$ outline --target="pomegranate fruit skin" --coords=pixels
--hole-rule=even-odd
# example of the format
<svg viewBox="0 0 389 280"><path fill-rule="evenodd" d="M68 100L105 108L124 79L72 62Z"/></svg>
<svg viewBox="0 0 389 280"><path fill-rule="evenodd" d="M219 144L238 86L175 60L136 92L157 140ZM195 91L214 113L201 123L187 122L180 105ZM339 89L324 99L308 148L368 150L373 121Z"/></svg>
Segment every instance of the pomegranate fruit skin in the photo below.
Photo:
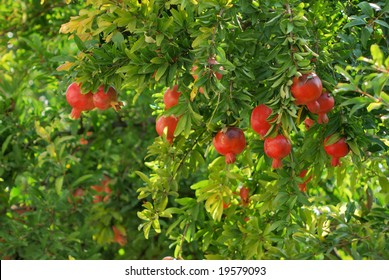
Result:
<svg viewBox="0 0 389 280"><path fill-rule="evenodd" d="M318 99L322 92L322 83L319 77L314 73L309 73L307 74L303 74L302 76L293 78L293 83L291 87L291 92L295 99L296 105L306 105Z"/></svg>
<svg viewBox="0 0 389 280"><path fill-rule="evenodd" d="M157 120L156 125L156 130L159 136L162 136L164 132L164 130L167 126L167 131L166 138L169 143L173 143L174 135L175 130L179 119L174 116L162 116Z"/></svg>
<svg viewBox="0 0 389 280"><path fill-rule="evenodd" d="M335 102L335 101L332 95L327 92L323 92L323 94L318 98L317 102L318 102L320 106L319 105L318 118L318 122L319 124L328 123L329 119L328 118L327 113L333 109Z"/></svg>
<svg viewBox="0 0 389 280"><path fill-rule="evenodd" d="M243 186L240 189L240 197L242 201L243 205L247 205L249 202L249 188L247 188Z"/></svg>
<svg viewBox="0 0 389 280"><path fill-rule="evenodd" d="M284 136L279 134L273 138L266 138L264 142L264 148L265 154L269 157L273 159L272 166L273 169L281 168L282 166L282 158L286 157L291 151L291 144L289 140Z"/></svg>
<svg viewBox="0 0 389 280"><path fill-rule="evenodd" d="M93 100L93 95L90 91L86 94L82 94L81 91L80 85L74 82L67 88L66 93L66 99L68 103L72 108L72 110L70 116L71 118L76 119L80 118L82 111L88 111L94 109L95 107Z"/></svg>
<svg viewBox="0 0 389 280"><path fill-rule="evenodd" d="M272 112L271 108L263 104L260 104L253 109L250 120L252 129L261 136L262 140L263 139L269 130L271 126L270 122L266 119L270 116Z"/></svg>
<svg viewBox="0 0 389 280"><path fill-rule="evenodd" d="M118 96L116 90L112 87L111 86L105 94L104 90L104 86L100 86L98 90L94 95L93 93L93 100L95 107L101 110L106 110L118 104Z"/></svg>
<svg viewBox="0 0 389 280"><path fill-rule="evenodd" d="M315 121L309 118L306 118L304 121L305 128L308 130L315 124Z"/></svg>
<svg viewBox="0 0 389 280"><path fill-rule="evenodd" d="M332 157L331 164L332 166L337 167L335 166L340 166L341 164L339 159L347 155L349 151L349 147L347 143L346 142L346 138L343 137L336 142L332 144L328 145L326 145L326 143L331 136L330 136L325 139L324 144L324 148L326 153Z"/></svg>
<svg viewBox="0 0 389 280"><path fill-rule="evenodd" d="M236 158L236 155L240 153L245 149L246 145L246 141L245 136L242 130L238 128L234 127L230 127L225 130L219 131L216 135L213 140L213 144L215 148L218 153L225 156L225 160L227 164L231 164L235 162Z"/></svg>
<svg viewBox="0 0 389 280"><path fill-rule="evenodd" d="M172 89L170 88L167 89L164 94L164 98L163 96L165 106L165 110L169 109L174 106L178 104L179 97L181 94L181 92L178 92L178 85L174 85Z"/></svg>

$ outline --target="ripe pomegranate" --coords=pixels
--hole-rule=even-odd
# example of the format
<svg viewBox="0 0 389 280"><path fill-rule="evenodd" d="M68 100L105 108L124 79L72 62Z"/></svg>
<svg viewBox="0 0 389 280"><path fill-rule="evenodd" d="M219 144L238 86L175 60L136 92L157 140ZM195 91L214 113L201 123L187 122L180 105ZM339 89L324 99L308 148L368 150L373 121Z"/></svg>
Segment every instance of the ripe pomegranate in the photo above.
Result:
<svg viewBox="0 0 389 280"><path fill-rule="evenodd" d="M178 89L178 85L174 85L172 89L169 88L165 91L163 99L164 99L165 109L166 110L178 104L179 97L181 94L181 92L178 92L177 89Z"/></svg>
<svg viewBox="0 0 389 280"><path fill-rule="evenodd" d="M347 143L346 142L346 138L343 137L336 142L332 144L328 145L326 145L326 143L331 136L330 136L325 139L324 144L324 148L326 153L332 157L331 165L335 167L340 165L341 164L339 159L347 155L349 151L349 147Z"/></svg>
<svg viewBox="0 0 389 280"><path fill-rule="evenodd" d="M173 257L169 256L165 256L165 258L164 256L162 260L177 260Z"/></svg>
<svg viewBox="0 0 389 280"><path fill-rule="evenodd" d="M100 86L98 90L94 95L93 93L93 100L95 107L101 110L106 110L112 107L113 108L117 111L120 110L123 105L123 103L118 101L118 96L116 90L112 87L110 87L106 93L104 90L104 86Z"/></svg>
<svg viewBox="0 0 389 280"><path fill-rule="evenodd" d="M175 130L179 119L174 116L162 116L157 120L156 125L156 130L159 136L162 136L164 132L165 128L167 128L166 137L167 141L170 143L172 143L174 138L174 132Z"/></svg>
<svg viewBox="0 0 389 280"><path fill-rule="evenodd" d="M236 159L236 155L240 153L245 149L246 145L246 141L245 136L242 130L238 128L234 127L229 127L222 130L217 133L213 140L213 144L217 152L221 154L221 155L225 155L225 161L228 165L234 163Z"/></svg>
<svg viewBox="0 0 389 280"><path fill-rule="evenodd" d="M73 192L72 197L73 198L69 197L68 198L68 202L71 203L74 201L76 203L81 203L85 194L85 192L82 188L78 188Z"/></svg>
<svg viewBox="0 0 389 280"><path fill-rule="evenodd" d="M107 182L103 180L102 182L102 186L100 185L94 185L90 187L90 188L100 194L97 195L94 195L93 198L93 203L103 202L107 202L109 199L111 195L112 191Z"/></svg>
<svg viewBox="0 0 389 280"><path fill-rule="evenodd" d="M240 189L240 197L242 201L242 204L245 206L247 206L249 202L249 188L247 188L243 186Z"/></svg>
<svg viewBox="0 0 389 280"><path fill-rule="evenodd" d="M90 91L86 94L82 94L81 91L80 85L74 82L67 88L66 93L66 99L69 104L72 108L72 110L70 116L72 119L76 119L80 118L82 111L88 111L94 109L95 107L93 100L93 95Z"/></svg>
<svg viewBox="0 0 389 280"><path fill-rule="evenodd" d="M195 73L198 68L197 64L196 66L195 64L191 69L192 76L195 82L196 80L197 82L198 77L197 73L196 75ZM201 86L199 89L199 92L202 94L204 94L204 90Z"/></svg>
<svg viewBox="0 0 389 280"><path fill-rule="evenodd" d="M270 116L272 112L271 108L263 104L259 105L253 109L251 116L251 126L254 131L258 133L261 137L262 138L264 138L271 126L270 122L266 119Z"/></svg>
<svg viewBox="0 0 389 280"><path fill-rule="evenodd" d="M268 157L273 158L272 167L272 168L276 169L282 167L282 158L286 157L291 151L291 145L290 141L284 136L282 135L278 135L273 138L266 138L264 142L264 149L265 153Z"/></svg>
<svg viewBox="0 0 389 280"><path fill-rule="evenodd" d="M126 233L125 229L121 226L112 226L112 228L114 235L113 241L121 246L124 246L127 242Z"/></svg>
<svg viewBox="0 0 389 280"><path fill-rule="evenodd" d="M298 186L300 190L300 191L305 192L306 192L307 189L306 184L312 179L312 175L310 175L303 183L299 183ZM305 169L301 171L299 175L300 178L304 179L308 171L308 170Z"/></svg>
<svg viewBox="0 0 389 280"><path fill-rule="evenodd" d="M310 102L307 104L306 105L309 111L315 114L317 114L318 113L320 109L320 105L318 101L316 100L311 102Z"/></svg>
<svg viewBox="0 0 389 280"><path fill-rule="evenodd" d="M296 104L301 105L306 105L318 99L322 92L322 83L320 79L316 74L312 72L312 73L305 74L299 77L293 77L293 83L291 87L291 92L295 99Z"/></svg>
<svg viewBox="0 0 389 280"><path fill-rule="evenodd" d="M329 120L328 117L326 113L327 113L333 109L335 101L332 95L327 92L323 92L323 93L319 98L317 101L318 102L320 106L319 105L318 118L318 122L319 124L328 123Z"/></svg>
<svg viewBox="0 0 389 280"><path fill-rule="evenodd" d="M306 118L304 121L305 126L308 131L310 128L311 127L315 124L315 121L309 118Z"/></svg>
<svg viewBox="0 0 389 280"><path fill-rule="evenodd" d="M208 63L211 67L212 69L212 65L216 65L220 63L218 62L217 61L214 57L212 57L208 59ZM222 80L221 79L223 75L224 74L220 74L222 73L212 71L212 72L218 80ZM220 65L219 70L223 71L225 67L221 66Z"/></svg>

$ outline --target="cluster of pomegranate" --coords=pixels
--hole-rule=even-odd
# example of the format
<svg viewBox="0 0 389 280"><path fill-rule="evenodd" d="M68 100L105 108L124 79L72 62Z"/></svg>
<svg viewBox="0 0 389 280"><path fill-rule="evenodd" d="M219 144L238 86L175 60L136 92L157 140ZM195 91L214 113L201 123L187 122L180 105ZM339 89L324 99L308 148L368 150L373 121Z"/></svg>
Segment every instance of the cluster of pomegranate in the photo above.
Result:
<svg viewBox="0 0 389 280"><path fill-rule="evenodd" d="M291 92L295 100L296 105L306 106L309 111L318 115L318 124L325 124L329 121L327 113L333 109L334 105L334 98L325 90L323 91L321 80L315 73L309 73L293 79L293 83L291 87ZM253 109L251 116L251 127L260 137L264 142L264 151L266 155L272 159L272 168L276 169L282 167L282 159L290 154L292 147L290 140L282 134L277 134L273 136L268 135L271 127L276 120L277 116L270 118L274 110L264 104L260 104ZM225 160L228 165L236 161L236 155L242 152L246 145L245 135L241 129L234 127L228 127L218 132L213 140L214 147L220 154L225 156ZM335 167L340 165L339 159L347 155L349 151L349 147L343 137L333 143L328 144L329 135L324 142L324 149L327 154L332 157L331 165ZM306 184L313 178L310 176L302 183L298 185L302 191L306 191ZM314 124L314 120L307 118L304 122L307 130ZM308 170L303 170L300 174L300 178L305 178Z"/></svg>
<svg viewBox="0 0 389 280"><path fill-rule="evenodd" d="M327 114L334 106L334 99L325 89L323 92L322 83L319 77L314 73L309 73L293 79L293 83L291 87L291 92L295 99L295 103L298 105L306 105L307 109L311 112L318 115L318 124L328 123L329 120Z"/></svg>
<svg viewBox="0 0 389 280"><path fill-rule="evenodd" d="M156 130L159 136L161 136L166 132L166 138L169 143L173 143L175 129L176 129L179 119L179 117L172 115L170 116L162 116L157 119L156 124ZM178 90L178 86L176 83L172 88L168 88L165 92L163 98L166 111L167 110L178 104L178 101L181 94ZM208 61L209 67L212 69L211 74L215 76L219 81L222 77L222 74L218 72L213 72L212 66L219 64L214 58L209 58ZM193 77L195 81L199 78L195 73L199 66L194 65L191 70ZM199 93L204 93L203 87L199 89ZM219 66L219 70L224 70L223 66Z"/></svg>
<svg viewBox="0 0 389 280"><path fill-rule="evenodd" d="M165 133L163 132L166 131L166 138L169 143L173 143L175 129L176 129L179 119L173 115L169 116L162 116L157 119L156 124L156 130L159 136L161 136ZM181 94L181 92L178 92L178 85L174 85L173 88L168 88L165 92L163 97L165 106L165 110L167 110L174 106L178 104L179 97Z"/></svg>
<svg viewBox="0 0 389 280"><path fill-rule="evenodd" d="M83 111L88 111L92 110L96 108L102 110L106 110L112 107L117 111L123 106L122 102L118 101L118 96L116 90L111 86L106 93L104 90L104 86L100 86L96 93L89 92L85 94L82 94L81 89L81 84L74 82L66 89L66 99L69 104L72 108L70 116L73 119L78 119Z"/></svg>

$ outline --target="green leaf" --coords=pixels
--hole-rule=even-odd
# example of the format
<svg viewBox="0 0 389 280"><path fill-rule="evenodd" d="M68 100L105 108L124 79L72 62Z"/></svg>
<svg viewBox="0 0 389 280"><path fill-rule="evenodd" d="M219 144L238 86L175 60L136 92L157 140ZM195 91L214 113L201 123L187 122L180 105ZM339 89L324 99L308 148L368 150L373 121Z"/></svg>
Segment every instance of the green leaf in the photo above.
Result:
<svg viewBox="0 0 389 280"><path fill-rule="evenodd" d="M370 103L367 107L367 111L370 112L373 110L375 110L380 108L384 105L383 104L382 102L374 102Z"/></svg>
<svg viewBox="0 0 389 280"><path fill-rule="evenodd" d="M55 189L58 195L60 195L62 191L63 182L64 180L64 176L59 176L61 177L57 177L55 181Z"/></svg>
<svg viewBox="0 0 389 280"><path fill-rule="evenodd" d="M72 36L74 36L74 40L79 50L83 52L86 50L86 46L82 40L75 34Z"/></svg>
<svg viewBox="0 0 389 280"><path fill-rule="evenodd" d="M84 175L80 177L76 180L70 185L70 188L73 188L77 186L83 182L84 182L89 179L95 176L95 174L86 174L88 175Z"/></svg>
<svg viewBox="0 0 389 280"><path fill-rule="evenodd" d="M145 46L145 36L141 36L133 45L130 50L130 53L133 53L142 48Z"/></svg>
<svg viewBox="0 0 389 280"><path fill-rule="evenodd" d="M383 65L384 57L383 53L380 48L377 44L372 44L374 45L371 45L370 49L372 56L372 57L374 61L378 66L382 66Z"/></svg>
<svg viewBox="0 0 389 280"><path fill-rule="evenodd" d="M155 76L155 80L158 81L160 80L163 75L164 75L166 71L169 66L169 63L165 62L167 63L165 63L161 66L158 69Z"/></svg>
<svg viewBox="0 0 389 280"><path fill-rule="evenodd" d="M370 5L370 4L366 2L362 2L357 5L360 9L361 8L362 13L369 16L369 17L373 17L374 15L374 11Z"/></svg>
<svg viewBox="0 0 389 280"><path fill-rule="evenodd" d="M361 25L365 25L366 23L363 19L359 18L357 18L344 25L343 29L344 27L344 29L349 28L355 26Z"/></svg>

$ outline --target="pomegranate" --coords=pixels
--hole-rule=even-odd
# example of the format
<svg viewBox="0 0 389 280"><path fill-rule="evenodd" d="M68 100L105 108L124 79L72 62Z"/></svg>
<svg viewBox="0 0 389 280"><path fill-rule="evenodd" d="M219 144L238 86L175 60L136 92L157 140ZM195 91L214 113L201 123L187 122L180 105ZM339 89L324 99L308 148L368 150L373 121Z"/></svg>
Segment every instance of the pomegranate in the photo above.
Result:
<svg viewBox="0 0 389 280"><path fill-rule="evenodd" d="M162 116L157 120L156 125L156 130L159 136L162 136L164 132L165 128L167 128L166 134L166 138L169 143L172 143L174 138L174 132L176 128L178 122L178 118L177 118L174 116Z"/></svg>
<svg viewBox="0 0 389 280"><path fill-rule="evenodd" d="M117 111L120 110L123 103L118 101L118 96L116 90L112 87L110 87L106 93L104 90L104 86L100 86L98 90L94 95L93 93L93 100L95 107L101 110L106 110L112 107L113 108Z"/></svg>
<svg viewBox="0 0 389 280"><path fill-rule="evenodd" d="M306 184L312 179L312 175L310 175L303 183L299 183L298 186L300 190L300 191L305 192L306 192L307 189ZM308 170L305 169L301 171L299 175L300 178L304 179L308 171Z"/></svg>
<svg viewBox="0 0 389 280"><path fill-rule="evenodd" d="M126 233L125 229L121 226L112 226L112 228L114 235L113 241L121 246L124 246L127 242Z"/></svg>
<svg viewBox="0 0 389 280"><path fill-rule="evenodd" d="M306 105L318 99L322 92L322 83L320 79L316 74L312 72L312 73L305 74L299 77L293 77L293 83L291 87L291 92L294 97L297 100L295 101L297 105Z"/></svg>
<svg viewBox="0 0 389 280"><path fill-rule="evenodd" d="M332 144L328 145L326 145L326 143L331 136L330 136L325 139L324 144L324 148L326 153L332 157L331 165L335 167L340 165L340 158L345 156L347 155L349 151L349 147L347 143L346 142L346 138L343 137L336 142Z"/></svg>
<svg viewBox="0 0 389 280"><path fill-rule="evenodd" d="M99 194L94 195L93 198L93 203L103 202L107 202L110 198L112 191L112 190L109 186L109 181L105 181L105 178L102 182L102 185L94 185L90 187L93 190Z"/></svg>
<svg viewBox="0 0 389 280"><path fill-rule="evenodd" d="M315 121L309 118L306 118L304 121L305 127L308 131L310 128L311 127L315 124Z"/></svg>
<svg viewBox="0 0 389 280"><path fill-rule="evenodd" d="M317 114L320 110L320 105L318 101L316 100L311 102L310 102L307 104L306 105L309 111L315 114Z"/></svg>
<svg viewBox="0 0 389 280"><path fill-rule="evenodd" d="M211 67L211 69L213 65L216 65L220 63L218 62L217 61L214 57L212 57L208 59L208 63ZM218 80L222 80L221 79L223 75L224 74L220 74L222 73L212 71L212 72ZM221 66L220 65L219 70L223 71L225 67Z"/></svg>
<svg viewBox="0 0 389 280"><path fill-rule="evenodd" d="M329 120L328 117L326 113L327 113L333 109L335 101L332 95L327 92L323 92L323 93L319 98L317 101L318 102L320 106L319 105L318 118L318 122L319 124L328 123Z"/></svg>
<svg viewBox="0 0 389 280"><path fill-rule="evenodd" d="M172 89L169 88L165 91L163 99L164 99L165 109L166 110L178 104L179 97L181 94L181 92L177 92L178 86L179 85L174 85Z"/></svg>
<svg viewBox="0 0 389 280"><path fill-rule="evenodd" d="M266 119L270 116L272 112L271 108L263 104L259 105L253 109L251 116L251 126L254 131L258 133L261 137L262 138L264 138L271 126L270 122Z"/></svg>
<svg viewBox="0 0 389 280"><path fill-rule="evenodd" d="M222 130L217 133L213 140L213 144L217 152L221 154L221 155L225 155L225 161L227 164L231 164L235 162L237 154L241 153L244 149L246 145L246 141L245 136L242 130L238 128L234 127L229 127Z"/></svg>
<svg viewBox="0 0 389 280"><path fill-rule="evenodd" d="M78 188L73 192L72 197L68 197L68 201L69 203L73 203L73 201L76 203L81 203L85 194L85 192L82 188Z"/></svg>
<svg viewBox="0 0 389 280"><path fill-rule="evenodd" d="M272 168L276 169L282 167L282 158L286 157L291 151L291 145L290 141L284 136L282 135L278 135L273 138L266 138L264 144L264 148L265 154L269 157L273 159L272 166Z"/></svg>
<svg viewBox="0 0 389 280"><path fill-rule="evenodd" d="M240 197L242 201L242 204L245 206L247 206L249 202L249 188L247 188L243 186L240 189Z"/></svg>
<svg viewBox="0 0 389 280"><path fill-rule="evenodd" d="M67 88L66 93L66 99L69 104L72 108L72 110L70 116L72 119L76 119L80 118L82 111L88 111L94 109L95 107L93 100L93 95L90 91L86 94L82 94L81 91L80 85L74 82Z"/></svg>

